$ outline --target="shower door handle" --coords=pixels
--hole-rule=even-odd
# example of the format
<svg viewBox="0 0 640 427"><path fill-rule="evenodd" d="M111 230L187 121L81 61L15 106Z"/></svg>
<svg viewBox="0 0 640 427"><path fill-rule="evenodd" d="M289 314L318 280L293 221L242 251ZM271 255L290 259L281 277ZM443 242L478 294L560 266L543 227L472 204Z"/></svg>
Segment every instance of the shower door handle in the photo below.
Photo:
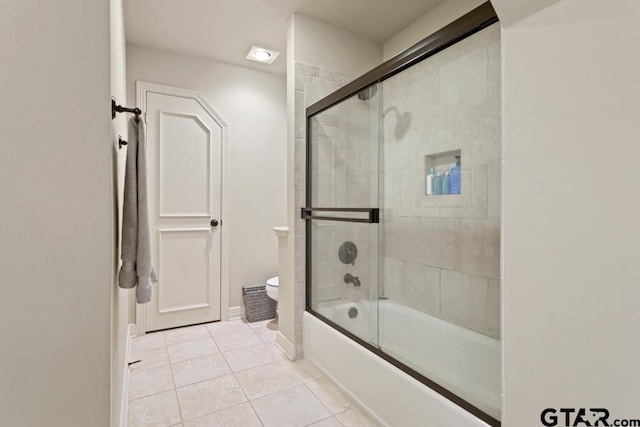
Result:
<svg viewBox="0 0 640 427"><path fill-rule="evenodd" d="M301 208L301 218L307 220L315 220L340 221L347 222L370 223L379 223L379 208ZM368 213L368 218L362 218L344 217L321 215L313 215L314 210L316 212L353 212L351 213L359 212Z"/></svg>

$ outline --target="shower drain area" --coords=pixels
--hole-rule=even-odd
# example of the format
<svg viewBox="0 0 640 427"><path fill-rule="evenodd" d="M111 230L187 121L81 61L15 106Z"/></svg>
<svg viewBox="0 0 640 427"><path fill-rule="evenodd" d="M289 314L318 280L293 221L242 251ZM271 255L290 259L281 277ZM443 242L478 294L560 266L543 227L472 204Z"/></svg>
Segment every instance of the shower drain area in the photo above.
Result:
<svg viewBox="0 0 640 427"><path fill-rule="evenodd" d="M358 314L358 309L355 307L350 307L348 311L348 316L350 319L354 319L357 318Z"/></svg>

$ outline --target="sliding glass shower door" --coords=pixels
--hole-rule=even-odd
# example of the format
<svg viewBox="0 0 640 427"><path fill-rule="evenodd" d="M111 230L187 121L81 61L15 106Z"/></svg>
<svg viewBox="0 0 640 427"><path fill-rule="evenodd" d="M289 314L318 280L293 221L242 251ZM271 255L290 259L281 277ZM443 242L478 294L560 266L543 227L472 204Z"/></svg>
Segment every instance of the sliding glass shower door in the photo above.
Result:
<svg viewBox="0 0 640 427"><path fill-rule="evenodd" d="M307 206L302 215L307 219L307 241L309 258L307 262L307 281L314 284L314 291L308 294L308 307L345 330L368 343L377 344L378 244L379 173L378 89L376 84L346 99L329 109L313 116L308 122L308 181Z"/></svg>
<svg viewBox="0 0 640 427"><path fill-rule="evenodd" d="M361 78L362 88L354 84L319 101L307 109L307 201L302 214L306 221L307 257L307 310L410 375L493 426L498 426L501 413L500 248L501 134L500 27L489 14L468 30L467 38L429 50L426 44L424 56L401 65L384 65Z"/></svg>

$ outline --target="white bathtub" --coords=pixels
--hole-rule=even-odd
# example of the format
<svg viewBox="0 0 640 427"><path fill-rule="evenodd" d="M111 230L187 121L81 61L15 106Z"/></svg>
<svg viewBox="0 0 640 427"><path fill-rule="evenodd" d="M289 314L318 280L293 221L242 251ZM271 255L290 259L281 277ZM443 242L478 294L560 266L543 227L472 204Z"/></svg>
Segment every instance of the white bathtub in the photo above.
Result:
<svg viewBox="0 0 640 427"><path fill-rule="evenodd" d="M501 399L500 386L500 341L490 338L388 300L380 300L379 320L367 302L320 306L318 312L366 341L376 344L379 330L379 342L383 351L496 418L500 418ZM304 355L382 424L407 427L411 426L456 427L486 426L487 424L310 314L304 313ZM354 307L358 310L357 318L350 318L347 311Z"/></svg>

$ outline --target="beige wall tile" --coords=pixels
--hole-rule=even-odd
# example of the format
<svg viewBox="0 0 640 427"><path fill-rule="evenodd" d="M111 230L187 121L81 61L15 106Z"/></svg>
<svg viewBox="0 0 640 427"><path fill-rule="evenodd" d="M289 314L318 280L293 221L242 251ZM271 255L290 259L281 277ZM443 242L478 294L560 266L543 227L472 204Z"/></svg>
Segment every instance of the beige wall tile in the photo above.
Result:
<svg viewBox="0 0 640 427"><path fill-rule="evenodd" d="M305 177L306 173L306 140L302 138L295 138L295 148L294 146L295 154L295 186L304 187L306 181Z"/></svg>
<svg viewBox="0 0 640 427"><path fill-rule="evenodd" d="M339 85L334 82L313 77L305 76L304 105L305 109L326 96L338 89ZM320 123L333 126L337 126L338 122L338 115L336 109L330 109L318 114L314 118ZM305 116L303 111L303 117Z"/></svg>
<svg viewBox="0 0 640 427"><path fill-rule="evenodd" d="M438 53L433 57L433 61L440 65L442 65L467 55L478 49L485 47L493 41L500 38L500 24L494 24L486 29L475 34Z"/></svg>
<svg viewBox="0 0 640 427"><path fill-rule="evenodd" d="M319 77L322 79L329 80L337 83L341 87L352 81L354 77L348 74L341 73L330 70L324 68L320 68L319 73Z"/></svg>
<svg viewBox="0 0 640 427"><path fill-rule="evenodd" d="M473 113L472 121L475 137L473 143L473 163L501 160L502 155L501 148L501 102L498 100L480 106L473 109Z"/></svg>
<svg viewBox="0 0 640 427"><path fill-rule="evenodd" d="M417 263L403 262L404 270L404 297L408 305L421 311L434 315L438 315L440 311L440 269Z"/></svg>
<svg viewBox="0 0 640 427"><path fill-rule="evenodd" d="M304 284L306 280L305 278L306 264L306 243L305 234L295 235L295 255L294 253L295 261L295 276L294 280L295 284Z"/></svg>
<svg viewBox="0 0 640 427"><path fill-rule="evenodd" d="M383 227L384 241L383 252L384 256L397 259L419 262L424 258L425 242L421 240L416 230L421 230L420 218L404 217L387 217L381 225Z"/></svg>
<svg viewBox="0 0 640 427"><path fill-rule="evenodd" d="M402 261L394 258L384 257L383 260L383 296L393 300L401 302L404 301L404 292L403 288L404 284L404 271Z"/></svg>
<svg viewBox="0 0 640 427"><path fill-rule="evenodd" d="M299 62L295 62L295 90L304 90L304 81L305 76L315 77L319 77L319 67L306 64Z"/></svg>
<svg viewBox="0 0 640 427"><path fill-rule="evenodd" d="M501 173L502 165L501 161L496 161L488 164L488 196L487 194L488 210L487 217L490 219L501 219Z"/></svg>
<svg viewBox="0 0 640 427"><path fill-rule="evenodd" d="M334 126L324 125L321 124L314 128L313 139L313 143L311 146L311 150L312 163L314 168L313 171L317 171L320 173L335 173L335 149L338 133L338 128Z"/></svg>
<svg viewBox="0 0 640 427"><path fill-rule="evenodd" d="M440 69L440 97L442 108L448 111L476 106L487 102L488 61L486 47L482 47L459 58L453 60L443 65Z"/></svg>
<svg viewBox="0 0 640 427"><path fill-rule="evenodd" d="M441 312L442 318L457 324L479 332L484 331L487 323L488 301L488 279L485 277L471 275L448 270L442 270L441 275Z"/></svg>
<svg viewBox="0 0 640 427"><path fill-rule="evenodd" d="M488 284L488 308L486 330L486 334L494 338L499 339L501 338L501 328L500 324L501 316L501 292L500 281L495 279L489 279Z"/></svg>
<svg viewBox="0 0 640 427"><path fill-rule="evenodd" d="M295 90L295 106L294 110L295 124L295 138L299 138L304 139L306 136L306 127L305 104L305 92L300 90Z"/></svg>
<svg viewBox="0 0 640 427"><path fill-rule="evenodd" d="M312 202L314 207L333 207L337 191L341 187L337 187L335 182L336 176L330 173L321 173L312 178L311 187L312 185Z"/></svg>
<svg viewBox="0 0 640 427"><path fill-rule="evenodd" d="M462 246L462 271L471 274L481 275L490 278L499 279L500 261L500 224L499 220L484 220L464 219L463 223Z"/></svg>
<svg viewBox="0 0 640 427"><path fill-rule="evenodd" d="M383 207L385 217L386 216L404 216L403 203L403 175L398 174L396 175L382 175L380 183L381 187L381 193L380 206Z"/></svg>
<svg viewBox="0 0 640 427"><path fill-rule="evenodd" d="M461 255L463 251L464 240L463 239L463 220L454 218L441 218L437 220L438 228L438 233L436 238L438 253L435 259L437 263L431 263L429 259L425 259L425 263L431 265L436 265L443 268L458 270L463 266ZM425 239L430 238L426 235Z"/></svg>

